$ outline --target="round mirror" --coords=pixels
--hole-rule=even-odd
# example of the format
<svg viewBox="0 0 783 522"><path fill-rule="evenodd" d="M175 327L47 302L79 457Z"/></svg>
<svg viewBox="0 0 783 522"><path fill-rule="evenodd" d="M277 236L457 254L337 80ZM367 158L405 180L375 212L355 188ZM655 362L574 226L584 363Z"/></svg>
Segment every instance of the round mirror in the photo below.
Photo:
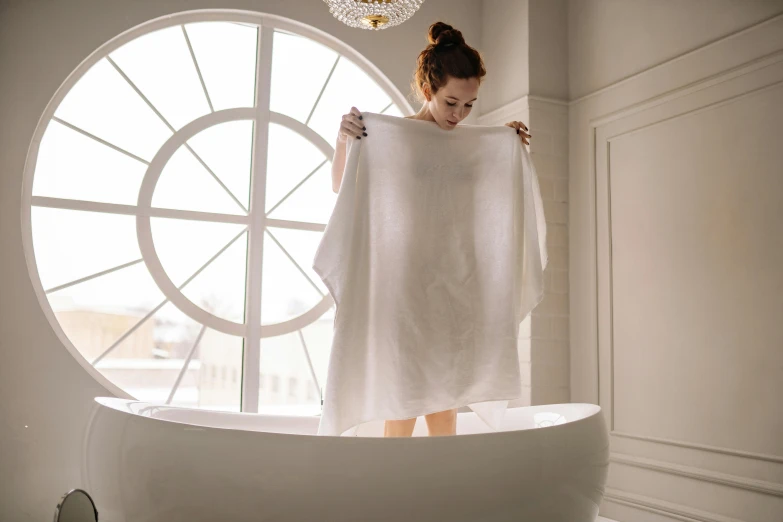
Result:
<svg viewBox="0 0 783 522"><path fill-rule="evenodd" d="M79 489L74 489L65 494L61 499L57 506L54 518L54 522L98 522L98 512L92 499L86 491Z"/></svg>

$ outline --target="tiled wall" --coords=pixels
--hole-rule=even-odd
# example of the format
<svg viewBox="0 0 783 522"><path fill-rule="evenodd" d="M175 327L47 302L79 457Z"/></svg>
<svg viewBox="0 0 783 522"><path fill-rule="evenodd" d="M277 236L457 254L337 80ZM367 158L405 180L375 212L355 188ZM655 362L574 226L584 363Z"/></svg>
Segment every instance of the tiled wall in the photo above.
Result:
<svg viewBox="0 0 783 522"><path fill-rule="evenodd" d="M519 350L523 387L523 398L512 402L511 406L569 402L569 317L568 274L568 105L563 102L528 96L479 118L479 125L502 125L511 121L522 121L529 129L531 136L529 150L539 181L547 226L548 265L545 271L545 298L520 325L519 338Z"/></svg>

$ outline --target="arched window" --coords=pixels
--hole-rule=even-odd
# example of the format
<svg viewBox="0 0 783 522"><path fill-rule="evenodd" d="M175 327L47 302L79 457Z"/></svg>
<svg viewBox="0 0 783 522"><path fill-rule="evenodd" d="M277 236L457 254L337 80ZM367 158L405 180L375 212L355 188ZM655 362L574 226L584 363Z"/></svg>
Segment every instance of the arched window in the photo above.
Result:
<svg viewBox="0 0 783 522"><path fill-rule="evenodd" d="M94 376L114 393L143 400L217 409L314 414L320 410L332 336L334 302L310 264L337 197L331 190L331 159L341 116L353 105L364 111L398 115L413 113L407 101L379 71L350 48L322 32L279 17L250 13L207 11L166 17L126 32L95 52L69 77L52 100L36 132L26 166L23 225L28 266L42 306L60 339ZM280 378L305 382L312 390L301 403L289 405L284 395L259 393L261 367L277 389ZM228 381L229 369L240 370L241 379Z"/></svg>

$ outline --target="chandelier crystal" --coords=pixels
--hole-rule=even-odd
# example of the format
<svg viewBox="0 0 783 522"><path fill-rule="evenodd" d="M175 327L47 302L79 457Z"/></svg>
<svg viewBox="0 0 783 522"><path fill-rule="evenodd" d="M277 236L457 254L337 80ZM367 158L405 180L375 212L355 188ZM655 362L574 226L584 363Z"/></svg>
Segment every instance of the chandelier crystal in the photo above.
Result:
<svg viewBox="0 0 783 522"><path fill-rule="evenodd" d="M347 25L352 27L373 30L380 30L401 24L409 18L417 11L424 0L323 0L329 7L330 13L336 18Z"/></svg>

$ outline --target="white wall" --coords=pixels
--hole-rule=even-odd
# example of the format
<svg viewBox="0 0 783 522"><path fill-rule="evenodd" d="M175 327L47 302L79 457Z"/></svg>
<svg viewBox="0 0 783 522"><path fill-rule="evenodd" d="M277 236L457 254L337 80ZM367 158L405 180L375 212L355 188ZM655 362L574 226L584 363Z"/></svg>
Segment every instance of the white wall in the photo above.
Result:
<svg viewBox="0 0 783 522"><path fill-rule="evenodd" d="M528 94L529 90L529 81L527 61L529 36L528 25L528 0L518 0L511 2L504 0L484 0L482 4L481 19L482 28L480 46L487 74L483 82L475 112L479 112L483 115L491 112ZM512 35L505 39L502 35Z"/></svg>
<svg viewBox="0 0 783 522"><path fill-rule="evenodd" d="M569 99L575 100L657 65L662 64L770 17L781 10L781 1L775 0L569 0L568 54L569 60Z"/></svg>
<svg viewBox="0 0 783 522"><path fill-rule="evenodd" d="M479 108L482 116L501 109L528 95L566 101L568 97L568 2L564 0L516 0L512 2L505 0L484 0L482 4L481 19L482 26L480 47L488 73L481 88Z"/></svg>
<svg viewBox="0 0 783 522"><path fill-rule="evenodd" d="M48 521L61 494L81 485L80 470L83 431L94 397L109 394L95 383L58 340L40 308L29 279L22 246L20 207L24 162L33 132L44 108L64 79L84 58L112 37L141 23L167 14L219 5L225 8L253 10L289 17L328 32L352 46L380 68L405 95L408 91L418 52L427 44L426 32L429 25L440 18L461 30L469 43L480 41L480 2L476 0L428 0L413 18L399 27L375 33L351 29L333 18L323 2L254 1L136 0L132 2L97 0L21 0L0 2L0 246L0 394L0 521Z"/></svg>
<svg viewBox="0 0 783 522"><path fill-rule="evenodd" d="M601 403L611 428L611 460L608 487L600 513L615 520L649 522L682 520L759 522L783 519L783 325L783 149L783 3L734 1L695 2L576 0L569 3L569 77L572 100L569 105L569 197L571 401Z"/></svg>

